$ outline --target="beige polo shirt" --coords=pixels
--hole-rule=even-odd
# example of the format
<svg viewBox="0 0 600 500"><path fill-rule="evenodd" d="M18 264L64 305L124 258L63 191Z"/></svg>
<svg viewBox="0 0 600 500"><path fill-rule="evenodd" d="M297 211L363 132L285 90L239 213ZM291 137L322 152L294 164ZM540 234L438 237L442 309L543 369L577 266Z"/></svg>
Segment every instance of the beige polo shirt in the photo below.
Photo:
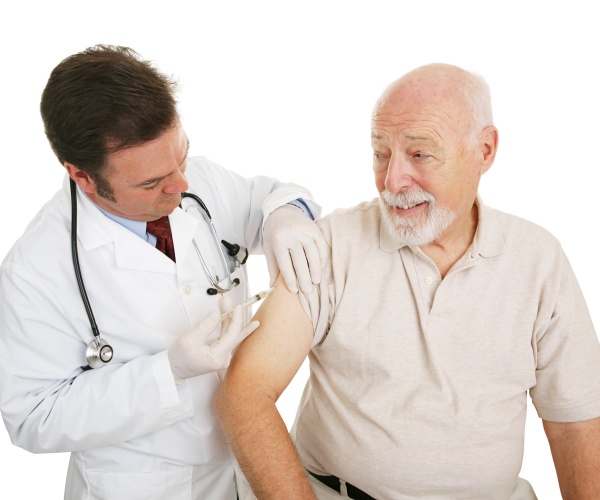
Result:
<svg viewBox="0 0 600 500"><path fill-rule="evenodd" d="M552 421L580 421L600 416L600 347L584 299L569 264L557 240L539 226L479 204L479 221L473 244L442 281L436 265L418 249L397 245L381 221L378 200L349 209L337 211L319 222L332 250L331 284L301 301L315 328L315 342L310 354L310 377L302 399L293 434L303 464L314 473L336 475L379 499L434 498L507 499L515 488L522 462L528 390L540 417Z"/></svg>

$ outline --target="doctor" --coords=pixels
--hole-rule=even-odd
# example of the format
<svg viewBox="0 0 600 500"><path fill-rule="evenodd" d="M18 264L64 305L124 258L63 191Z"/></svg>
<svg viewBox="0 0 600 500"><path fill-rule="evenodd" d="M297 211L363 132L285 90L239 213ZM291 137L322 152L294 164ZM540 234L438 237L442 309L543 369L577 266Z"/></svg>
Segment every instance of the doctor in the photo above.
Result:
<svg viewBox="0 0 600 500"><path fill-rule="evenodd" d="M267 256L271 277L282 271L292 292L320 281L324 242L310 216L320 214L308 190L265 177L243 178L203 158L188 157L189 141L178 117L173 82L128 48L95 46L65 59L53 70L42 96L41 111L48 140L67 173L62 189L45 204L6 257L0 271L0 402L2 414L13 443L34 453L71 452L65 495L67 499L236 499L232 456L216 419L213 400L234 347L257 327L256 321L247 325L248 313L235 308L232 318L219 324L219 313L248 298L245 266L222 249L221 239ZM207 211L181 194L187 190L201 198ZM80 269L83 291L77 283L74 260ZM162 231L152 235L152 221L161 223ZM96 346L110 347L90 354Z"/></svg>

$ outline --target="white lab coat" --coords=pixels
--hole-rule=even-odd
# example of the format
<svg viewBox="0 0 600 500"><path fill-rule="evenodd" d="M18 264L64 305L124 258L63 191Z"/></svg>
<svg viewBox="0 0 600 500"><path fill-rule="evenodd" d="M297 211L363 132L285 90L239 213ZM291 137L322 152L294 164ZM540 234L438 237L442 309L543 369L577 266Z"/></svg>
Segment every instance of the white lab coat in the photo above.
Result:
<svg viewBox="0 0 600 500"><path fill-rule="evenodd" d="M101 336L114 348L114 360L104 368L82 372L86 347L93 337L74 274L70 246L70 198L67 177L61 190L43 207L3 262L0 275L0 408L13 443L35 453L72 451L65 492L67 499L177 499L236 499L232 459L215 414L213 400L221 379L215 372L175 385L166 352L173 340L196 325L208 312L217 308L218 296L209 296L206 291L210 285L191 242L193 237L215 275L221 273L216 245L200 215L178 209L170 216L177 264L136 235L105 216L79 191L78 242L80 267ZM276 208L295 198L311 199L310 193L296 185L282 184L265 176L245 179L202 158L189 158L186 173L191 191L201 197L209 209L220 238L260 253L263 218ZM231 293L234 305L248 296L245 269L236 272L243 284ZM318 206L310 206L318 216Z"/></svg>

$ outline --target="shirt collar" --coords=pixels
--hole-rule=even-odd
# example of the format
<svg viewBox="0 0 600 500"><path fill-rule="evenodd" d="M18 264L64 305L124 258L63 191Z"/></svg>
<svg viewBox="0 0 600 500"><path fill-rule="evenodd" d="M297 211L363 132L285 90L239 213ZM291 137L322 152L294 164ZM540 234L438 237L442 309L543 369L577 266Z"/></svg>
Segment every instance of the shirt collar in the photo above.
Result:
<svg viewBox="0 0 600 500"><path fill-rule="evenodd" d="M482 257L492 257L501 254L504 249L504 241L498 220L495 211L485 205L478 194L474 203L478 208L478 224L471 248ZM394 252L407 245L400 244L389 230L385 221L381 217L380 224L380 249L387 252Z"/></svg>
<svg viewBox="0 0 600 500"><path fill-rule="evenodd" d="M485 205L478 194L475 202L478 208L478 225L472 246L475 252L482 257L493 257L501 254L504 250L504 240L497 216L496 211Z"/></svg>
<svg viewBox="0 0 600 500"><path fill-rule="evenodd" d="M81 191L95 207L102 212L105 216L121 225L135 234L144 240L148 241L148 235L146 231L146 227L147 223L142 221L137 221L124 218L113 214L108 212L100 207L91 200L83 190Z"/></svg>

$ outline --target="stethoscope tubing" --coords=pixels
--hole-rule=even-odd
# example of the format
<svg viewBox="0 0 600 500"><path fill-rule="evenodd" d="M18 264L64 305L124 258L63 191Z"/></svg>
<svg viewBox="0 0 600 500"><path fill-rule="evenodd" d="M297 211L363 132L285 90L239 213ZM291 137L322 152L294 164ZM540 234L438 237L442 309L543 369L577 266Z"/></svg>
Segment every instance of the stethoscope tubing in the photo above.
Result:
<svg viewBox="0 0 600 500"><path fill-rule="evenodd" d="M71 221L71 251L75 275L82 299L90 324L94 337L100 338L100 333L87 294L81 273L78 256L77 241L77 204L76 195L77 197L75 182L70 178L71 208L72 206Z"/></svg>
<svg viewBox="0 0 600 500"><path fill-rule="evenodd" d="M239 277L232 280L229 274L226 277L229 282L229 286L223 287L221 283L214 279L199 249L195 240L191 241L207 276L214 290L219 293L226 293L240 284ZM226 270L228 267L224 253L219 245L219 238L212 220L210 213L201 198L194 194L185 192L181 193L182 202L181 205L183 205L183 199L190 198L199 204L205 213L205 219L209 226L216 244L221 250L221 262ZM245 258L242 262L236 259L235 264L236 270L241 264L245 263ZM234 258L240 250L240 246L236 245L237 249L235 253L229 253ZM227 247L233 246L224 240L220 243ZM206 291L211 295L216 293L210 289Z"/></svg>
<svg viewBox="0 0 600 500"><path fill-rule="evenodd" d="M86 350L87 366L82 366L83 371L93 368L99 368L107 364L113 358L113 349L101 337L85 287L78 258L77 239L77 192L75 182L70 178L71 209L71 250L74 270L79 290L94 338L88 345ZM239 278L231 279L230 272L227 276L230 285L224 288L213 277L194 239L193 244L206 274L213 288L207 290L208 295L214 295L219 292L226 293L241 284ZM209 211L203 201L197 196L191 193L181 193L181 199L190 198L197 202L206 215L205 219L210 227L216 243L220 250L223 265L225 269L229 270L224 253L219 243L219 239ZM243 248L238 245L233 245L223 240L220 242L229 249L229 256L236 257L236 268L245 263L249 252L244 248L245 256L241 259L235 255ZM233 253L230 247L236 249Z"/></svg>

